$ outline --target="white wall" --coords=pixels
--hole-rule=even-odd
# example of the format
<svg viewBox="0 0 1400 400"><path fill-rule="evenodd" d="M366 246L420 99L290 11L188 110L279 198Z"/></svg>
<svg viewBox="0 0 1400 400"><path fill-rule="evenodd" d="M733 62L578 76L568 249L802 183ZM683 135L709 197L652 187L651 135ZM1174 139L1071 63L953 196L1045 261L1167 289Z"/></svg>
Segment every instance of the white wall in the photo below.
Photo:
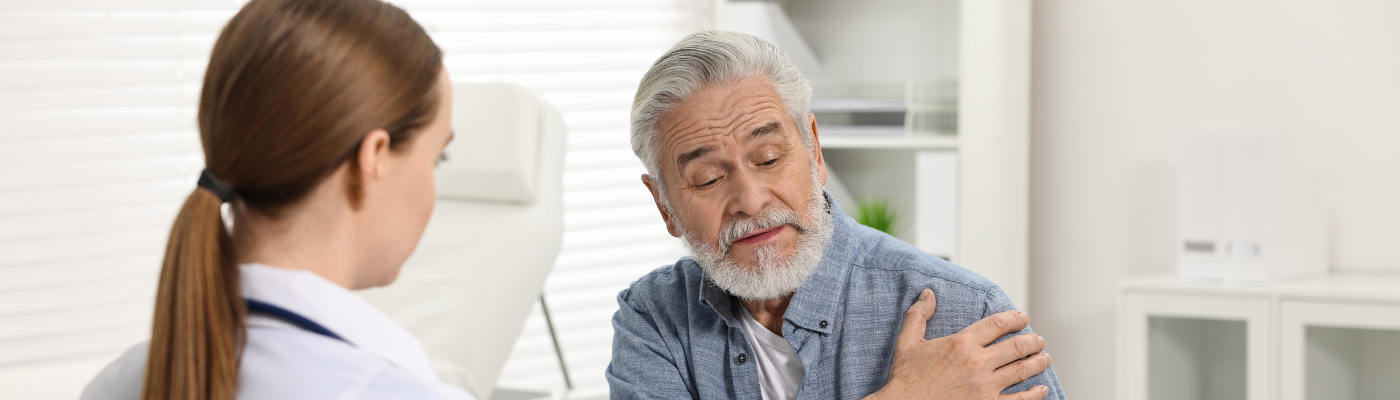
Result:
<svg viewBox="0 0 1400 400"><path fill-rule="evenodd" d="M1328 190L1332 206L1332 269L1400 271L1400 86L1400 2L1353 0L1188 0L1144 2L1105 0L1057 0L1036 2L1033 20L1030 279L1033 324L1046 338L1067 394L1080 399L1110 399L1114 391L1114 316L1116 282L1123 277L1173 271L1175 229L1175 183L1180 133L1259 133L1287 135L1325 160L1334 183Z"/></svg>

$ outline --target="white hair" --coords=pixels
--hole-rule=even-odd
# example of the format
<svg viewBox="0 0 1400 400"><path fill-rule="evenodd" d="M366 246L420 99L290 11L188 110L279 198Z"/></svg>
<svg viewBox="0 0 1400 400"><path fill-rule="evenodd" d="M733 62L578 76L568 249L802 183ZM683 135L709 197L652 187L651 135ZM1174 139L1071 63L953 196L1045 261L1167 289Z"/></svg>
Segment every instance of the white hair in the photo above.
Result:
<svg viewBox="0 0 1400 400"><path fill-rule="evenodd" d="M643 77L635 97L631 114L631 143L635 154L640 158L663 198L665 191L660 172L658 143L659 135L658 122L662 116L700 90L713 85L732 83L757 76L771 82L809 150L813 147L812 133L807 120L811 90L810 84L782 50L775 45L755 36L736 32L710 30L694 33L681 40L656 61Z"/></svg>

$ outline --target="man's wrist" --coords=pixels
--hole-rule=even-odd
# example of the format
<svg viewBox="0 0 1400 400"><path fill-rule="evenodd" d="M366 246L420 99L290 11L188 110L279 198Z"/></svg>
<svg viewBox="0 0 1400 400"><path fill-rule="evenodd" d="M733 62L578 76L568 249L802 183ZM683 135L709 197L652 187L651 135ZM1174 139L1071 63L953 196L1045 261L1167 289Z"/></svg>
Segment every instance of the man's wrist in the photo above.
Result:
<svg viewBox="0 0 1400 400"><path fill-rule="evenodd" d="M899 391L890 384L888 384L876 392L867 396L862 400L896 400L904 398L898 394Z"/></svg>

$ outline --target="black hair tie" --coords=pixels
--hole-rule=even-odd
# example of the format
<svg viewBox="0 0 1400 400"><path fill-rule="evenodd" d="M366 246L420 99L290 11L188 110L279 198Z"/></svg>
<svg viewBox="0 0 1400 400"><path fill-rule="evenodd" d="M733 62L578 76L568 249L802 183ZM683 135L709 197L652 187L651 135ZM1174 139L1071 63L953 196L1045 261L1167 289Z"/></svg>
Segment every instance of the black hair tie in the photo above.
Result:
<svg viewBox="0 0 1400 400"><path fill-rule="evenodd" d="M235 188L231 185L218 178L210 169L205 168L202 172L197 185L210 191L218 197L223 202L229 202L233 200L236 195Z"/></svg>

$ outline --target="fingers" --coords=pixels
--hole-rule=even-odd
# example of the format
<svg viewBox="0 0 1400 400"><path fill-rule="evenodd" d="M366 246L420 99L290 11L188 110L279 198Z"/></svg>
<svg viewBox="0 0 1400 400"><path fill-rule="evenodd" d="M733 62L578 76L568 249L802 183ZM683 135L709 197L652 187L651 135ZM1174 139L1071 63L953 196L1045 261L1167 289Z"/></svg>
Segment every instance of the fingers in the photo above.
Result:
<svg viewBox="0 0 1400 400"><path fill-rule="evenodd" d="M1040 384L1025 391L1011 394L1003 394L998 397L999 400L1038 400L1043 399L1049 395L1049 388Z"/></svg>
<svg viewBox="0 0 1400 400"><path fill-rule="evenodd" d="M1007 365L995 371L994 374L1000 387L1007 387L1026 380L1043 372L1050 366L1051 358L1048 353L1041 353L1016 362Z"/></svg>
<svg viewBox="0 0 1400 400"><path fill-rule="evenodd" d="M909 308L905 315L899 336L899 340L920 340L924 339L926 332L926 325L933 315L936 308L936 297L931 289L924 289L920 296L918 301Z"/></svg>
<svg viewBox="0 0 1400 400"><path fill-rule="evenodd" d="M1042 352L1045 347L1045 342L1044 338L1037 334L1032 333L1028 334L1015 336L1007 340L985 348L991 352L991 360L994 365L999 367L1020 359Z"/></svg>
<svg viewBox="0 0 1400 400"><path fill-rule="evenodd" d="M1009 310L989 316L963 329L958 335L967 335L980 346L986 346L1002 336L1013 333L1018 332L1028 326L1029 318L1025 313L1013 310Z"/></svg>

